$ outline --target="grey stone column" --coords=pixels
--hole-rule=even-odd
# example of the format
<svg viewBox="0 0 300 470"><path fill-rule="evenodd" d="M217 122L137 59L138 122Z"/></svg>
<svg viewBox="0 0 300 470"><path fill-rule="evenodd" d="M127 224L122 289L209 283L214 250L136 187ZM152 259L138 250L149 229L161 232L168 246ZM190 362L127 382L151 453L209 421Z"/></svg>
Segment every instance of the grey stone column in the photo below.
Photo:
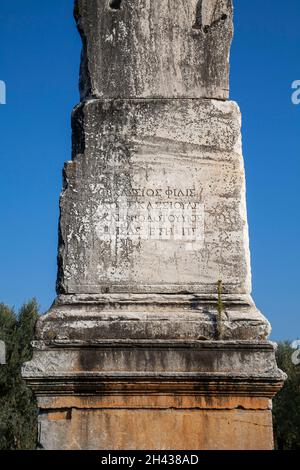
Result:
<svg viewBox="0 0 300 470"><path fill-rule="evenodd" d="M38 322L33 360L24 366L23 375L37 395L40 409L40 440L44 448L130 449L149 448L155 449L272 448L271 398L282 385L285 376L277 369L273 344L267 341L271 326L256 307L251 297L251 274L245 194L245 178L241 142L241 116L237 104L229 100L229 54L233 31L233 9L231 0L76 0L75 15L83 43L80 79L81 101L72 114L73 146L72 160L65 164L61 207L57 289L58 296L49 313ZM225 436L219 429L225 419L227 424Z"/></svg>
<svg viewBox="0 0 300 470"><path fill-rule="evenodd" d="M6 346L4 342L5 341L0 341L0 365L5 365L6 363Z"/></svg>

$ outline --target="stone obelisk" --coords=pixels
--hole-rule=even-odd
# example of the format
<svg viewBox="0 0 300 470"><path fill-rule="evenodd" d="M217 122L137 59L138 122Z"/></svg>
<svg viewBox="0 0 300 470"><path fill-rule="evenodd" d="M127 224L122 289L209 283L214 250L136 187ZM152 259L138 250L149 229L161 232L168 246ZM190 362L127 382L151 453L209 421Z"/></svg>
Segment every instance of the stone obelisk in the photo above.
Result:
<svg viewBox="0 0 300 470"><path fill-rule="evenodd" d="M276 365L274 344L267 341L271 327L251 300L251 275L245 195L245 178L241 144L241 118L238 106L229 100L229 55L233 32L233 9L232 0L76 0L75 16L83 44L80 79L81 102L74 110L72 118L73 138L73 159L65 164L61 208L58 265L57 299L51 309L37 324L33 360L24 366L23 375L36 394L39 410L39 444L46 449L269 449L273 447L271 401L285 378Z"/></svg>

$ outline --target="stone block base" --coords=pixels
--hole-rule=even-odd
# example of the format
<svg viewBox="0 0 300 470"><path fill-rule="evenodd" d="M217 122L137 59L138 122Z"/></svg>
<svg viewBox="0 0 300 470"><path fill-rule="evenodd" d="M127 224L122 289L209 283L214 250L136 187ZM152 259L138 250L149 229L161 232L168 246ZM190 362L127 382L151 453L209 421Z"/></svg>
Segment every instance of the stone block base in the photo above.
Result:
<svg viewBox="0 0 300 470"><path fill-rule="evenodd" d="M138 399L134 397L128 400L125 396L116 398L112 396L104 400L93 397L79 399L67 397L52 403L59 408L49 409L40 415L40 441L42 446L47 449L75 450L80 449L111 450L267 450L273 449L272 417L270 409L270 401L266 399L231 398L199 399L188 396L162 396Z"/></svg>
<svg viewBox="0 0 300 470"><path fill-rule="evenodd" d="M51 323L40 320L37 330L39 340L35 342L33 359L23 367L23 376L37 397L39 410L39 434L40 446L45 449L132 450L198 450L231 449L273 449L271 399L281 387L285 377L276 365L274 344L266 341L234 341L177 339L170 340L154 338L150 340L138 339L92 339L91 333L88 341L78 337L63 338L55 334L50 341L49 332L59 331L60 317L54 317ZM47 333L47 340L43 339L43 332Z"/></svg>

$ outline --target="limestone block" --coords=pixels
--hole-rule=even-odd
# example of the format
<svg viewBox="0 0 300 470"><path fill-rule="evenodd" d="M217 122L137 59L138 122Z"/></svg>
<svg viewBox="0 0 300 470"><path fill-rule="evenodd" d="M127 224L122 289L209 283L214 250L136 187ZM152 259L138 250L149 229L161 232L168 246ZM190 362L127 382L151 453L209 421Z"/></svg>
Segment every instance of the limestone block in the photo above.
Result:
<svg viewBox="0 0 300 470"><path fill-rule="evenodd" d="M39 319L36 328L36 340L48 342L54 340L58 342L88 342L96 344L102 341L113 340L125 340L129 338L133 340L212 340L217 338L225 340L264 340L270 335L270 324L263 315L259 312L250 296L222 295L222 301L223 307L222 318L218 318L218 295L212 295L186 294L182 295L166 294L117 294L81 295L62 295L57 298L50 311Z"/></svg>
<svg viewBox="0 0 300 470"><path fill-rule="evenodd" d="M82 99L89 97L112 98L151 98L155 97L172 98L204 98L227 99L229 91L229 54L233 32L233 13L232 0L118 0L76 0L75 15L83 43L83 47L80 84Z"/></svg>
<svg viewBox="0 0 300 470"><path fill-rule="evenodd" d="M258 341L193 341L101 341L97 344L90 342L53 341L47 344L42 342L35 344L33 360L23 366L23 377L29 382L37 397L39 409L39 445L46 449L103 449L126 450L150 449L159 450L174 449L197 450L230 449L272 449L273 443L272 432L271 399L281 387L285 376L276 368L275 349L273 343Z"/></svg>
<svg viewBox="0 0 300 470"><path fill-rule="evenodd" d="M244 166L241 148L240 113L236 103L211 100L90 100L78 106L74 111L73 122L74 141L72 162L66 163L64 189L61 199L61 212L58 292L70 294L89 294L115 292L146 293L216 293L218 280L222 280L225 294L250 294L251 280L245 194Z"/></svg>
<svg viewBox="0 0 300 470"><path fill-rule="evenodd" d="M189 409L183 410L161 409L141 409L129 410L125 409L85 410L75 408L68 413L59 414L49 412L40 417L40 444L46 450L175 450L273 450L273 444L272 415L270 410L209 410Z"/></svg>

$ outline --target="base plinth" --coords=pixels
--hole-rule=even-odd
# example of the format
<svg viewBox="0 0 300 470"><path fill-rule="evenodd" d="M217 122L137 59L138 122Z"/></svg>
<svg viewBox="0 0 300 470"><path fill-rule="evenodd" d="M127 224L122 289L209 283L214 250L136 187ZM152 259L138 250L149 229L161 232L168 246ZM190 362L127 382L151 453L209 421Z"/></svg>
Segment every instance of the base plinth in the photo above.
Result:
<svg viewBox="0 0 300 470"><path fill-rule="evenodd" d="M175 391L170 395L151 396L146 398L128 397L125 390L124 395L101 398L91 397L67 397L50 400L40 400L40 406L44 401L44 406L54 406L45 410L40 417L40 444L46 449L75 450L79 449L102 450L238 450L273 450L272 417L269 400L258 398L235 398L225 397L202 399L187 395L177 395Z"/></svg>
<svg viewBox="0 0 300 470"><path fill-rule="evenodd" d="M144 339L149 318L137 308L132 314L129 330L133 334L135 324L136 337L126 337L125 330L120 336L120 326L116 330L114 318L109 318L112 304L110 299L110 307L98 309L98 315L91 305L86 304L86 323L82 318L84 307L81 303L76 315L68 315L69 304L57 302L49 313L38 322L33 359L23 367L23 376L34 392L38 400L40 444L43 449L65 449L134 450L151 449L160 450L183 449L187 450L218 449L273 449L271 399L282 386L284 375L277 367L275 357L275 345L265 340L241 339L232 340L196 339L196 328L204 311L199 311L200 318L196 319L197 308L190 319L191 328L180 330L180 312L165 320L167 308L163 309L160 329L158 315L152 312L156 324L156 335L149 339ZM253 318L248 320L249 329L243 321L243 330L252 337L256 324ZM233 324L227 318L223 325L223 331L242 331L230 328ZM68 331L61 327L64 314L69 318ZM206 324L206 332L213 331L213 318ZM102 338L99 333L106 323L107 339ZM260 320L257 316L258 327L257 331L262 332ZM124 314L119 306L119 317ZM98 324L98 333L93 335Z"/></svg>

